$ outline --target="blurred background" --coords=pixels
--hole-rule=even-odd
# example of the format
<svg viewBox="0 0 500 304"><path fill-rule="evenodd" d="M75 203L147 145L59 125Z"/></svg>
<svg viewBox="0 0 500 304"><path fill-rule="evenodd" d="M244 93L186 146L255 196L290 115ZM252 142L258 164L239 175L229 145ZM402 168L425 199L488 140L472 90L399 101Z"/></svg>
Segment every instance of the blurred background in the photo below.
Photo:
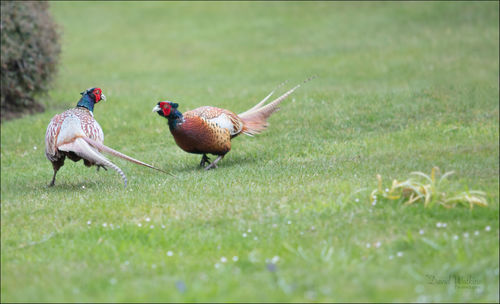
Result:
<svg viewBox="0 0 500 304"><path fill-rule="evenodd" d="M461 5L446 3L430 3L426 5L415 3L380 3L282 2L256 3L244 2L212 3L144 2L58 2L50 3L50 11L58 25L62 50L57 77L54 81L50 97L42 101L48 106L58 105L61 100L73 100L82 87L101 86L111 95L128 95L136 103L167 98L184 102L200 104L233 102L237 99L254 101L254 94L263 96L264 92L255 92L255 88L263 85L269 89L285 80L296 82L315 74L321 77L314 82L324 88L329 97L338 96L340 90L352 92L367 90L374 92L411 88L416 90L423 87L459 85L463 82L481 82L494 76L488 68L491 62L481 61L484 57L492 58L498 48L495 27L487 27L496 16L494 4L470 3ZM463 76L473 72L479 76L472 79Z"/></svg>

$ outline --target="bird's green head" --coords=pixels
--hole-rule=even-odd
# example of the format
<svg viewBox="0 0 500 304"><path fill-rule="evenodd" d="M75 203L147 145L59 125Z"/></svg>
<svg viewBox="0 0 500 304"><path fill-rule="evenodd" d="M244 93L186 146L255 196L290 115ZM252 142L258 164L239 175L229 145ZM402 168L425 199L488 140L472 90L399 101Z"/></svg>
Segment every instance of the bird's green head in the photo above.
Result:
<svg viewBox="0 0 500 304"><path fill-rule="evenodd" d="M82 107L84 107L91 111L93 111L94 105L102 100L105 101L106 99L105 95L103 94L101 89L99 88L90 88L80 93L82 96L77 105L77 106Z"/></svg>

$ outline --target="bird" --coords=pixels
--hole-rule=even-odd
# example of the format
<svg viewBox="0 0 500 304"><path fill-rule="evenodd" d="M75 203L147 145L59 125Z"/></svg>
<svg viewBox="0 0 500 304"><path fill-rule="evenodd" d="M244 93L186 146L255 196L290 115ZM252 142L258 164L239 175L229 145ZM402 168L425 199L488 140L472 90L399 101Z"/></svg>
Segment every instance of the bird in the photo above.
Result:
<svg viewBox="0 0 500 304"><path fill-rule="evenodd" d="M276 90L284 84L284 82L272 91L262 100L250 109L242 113L238 114L226 109L210 106L203 106L187 112L181 113L178 109L179 104L171 101L159 101L153 109L153 113L155 112L168 120L169 129L177 145L186 152L196 154L203 154L199 165L206 170L217 168L217 165L231 149L231 140L238 135L243 134L250 136L261 133L268 127L267 119L275 112L279 109L278 105L297 89L302 85L300 83L273 101L265 104L268 99L273 95ZM212 154L217 156L215 160L211 163L207 154ZM304 83L314 78L314 76L302 82Z"/></svg>
<svg viewBox="0 0 500 304"><path fill-rule="evenodd" d="M95 104L107 99L100 88L94 87L86 90L80 93L82 95L75 108L70 109L54 116L47 127L45 137L45 154L47 158L52 164L54 173L51 181L49 187L54 186L57 172L63 166L66 157L75 162L83 159L84 165L88 167L95 165L97 169L102 168L106 170L110 167L119 173L124 183L127 188L127 178L121 169L110 161L99 152L103 151L131 162L137 164L167 173L167 172L123 154L103 144L104 136L103 131L99 123L95 120L93 112Z"/></svg>

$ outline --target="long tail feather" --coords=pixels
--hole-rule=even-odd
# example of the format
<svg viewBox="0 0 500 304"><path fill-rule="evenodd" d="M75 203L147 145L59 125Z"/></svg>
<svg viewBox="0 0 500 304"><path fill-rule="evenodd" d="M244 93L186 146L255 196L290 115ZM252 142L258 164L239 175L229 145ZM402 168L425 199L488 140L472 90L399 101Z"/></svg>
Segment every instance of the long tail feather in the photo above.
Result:
<svg viewBox="0 0 500 304"><path fill-rule="evenodd" d="M298 88L303 84L315 78L317 76L312 76L304 81L303 83L297 85L279 97L264 106L261 105L271 96L274 91L269 94L265 99L249 110L237 115L242 119L244 123L243 128L241 132L247 135L252 136L261 132L266 129L268 125L267 120L270 115L278 110L279 110L279 104L284 100Z"/></svg>
<svg viewBox="0 0 500 304"><path fill-rule="evenodd" d="M76 138L73 142L59 146L58 149L62 151L72 152L83 158L88 160L98 165L110 167L119 173L122 178L125 187L127 187L127 180L126 176L122 170L102 155L93 149L91 147L83 138Z"/></svg>
<svg viewBox="0 0 500 304"><path fill-rule="evenodd" d="M251 112L259 108L273 95L275 91L284 85L287 81L284 81L269 93L266 97L253 107L250 109L240 114L239 115L239 116L244 115L247 113Z"/></svg>
<svg viewBox="0 0 500 304"><path fill-rule="evenodd" d="M90 138L86 137L82 137L86 142L100 151L103 151L115 156L119 157L123 159L131 162L136 164L151 168L170 175L174 176L176 176L171 173L165 171L143 162L128 156L102 144Z"/></svg>

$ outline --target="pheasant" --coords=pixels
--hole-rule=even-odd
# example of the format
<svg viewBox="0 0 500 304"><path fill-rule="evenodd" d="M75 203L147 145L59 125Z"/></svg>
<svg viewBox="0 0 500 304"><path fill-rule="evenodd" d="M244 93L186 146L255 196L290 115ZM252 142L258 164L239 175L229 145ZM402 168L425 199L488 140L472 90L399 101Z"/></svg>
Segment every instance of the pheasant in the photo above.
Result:
<svg viewBox="0 0 500 304"><path fill-rule="evenodd" d="M90 88L81 93L82 96L76 107L54 116L47 127L45 138L45 152L46 156L53 166L54 174L49 187L54 185L57 172L64 164L66 156L71 160L76 162L83 159L84 165L89 167L93 165L97 165L97 171L101 167L107 171L106 167L110 167L118 172L122 178L126 188L127 185L127 178L121 169L98 152L103 151L134 163L164 172L163 170L157 168L123 154L108 147L103 144L104 135L101 127L98 122L94 119L93 113L94 105L102 100L106 100L105 96L100 88Z"/></svg>
<svg viewBox="0 0 500 304"><path fill-rule="evenodd" d="M231 139L242 133L251 136L260 133L268 127L267 120L269 116L279 109L278 105L292 93L302 85L299 84L268 104L264 104L271 97L277 88L275 89L256 105L250 109L240 114L236 114L231 111L225 109L209 106L203 106L187 112L183 114L177 110L178 104L174 102L166 101L161 101L153 108L153 112L157 112L161 116L168 119L168 124L170 131L179 147L189 153L202 154L200 167L204 167L208 163L204 170L216 168L218 163L231 150ZM211 163L207 154L212 154L218 157ZM304 83L312 79L308 78Z"/></svg>

